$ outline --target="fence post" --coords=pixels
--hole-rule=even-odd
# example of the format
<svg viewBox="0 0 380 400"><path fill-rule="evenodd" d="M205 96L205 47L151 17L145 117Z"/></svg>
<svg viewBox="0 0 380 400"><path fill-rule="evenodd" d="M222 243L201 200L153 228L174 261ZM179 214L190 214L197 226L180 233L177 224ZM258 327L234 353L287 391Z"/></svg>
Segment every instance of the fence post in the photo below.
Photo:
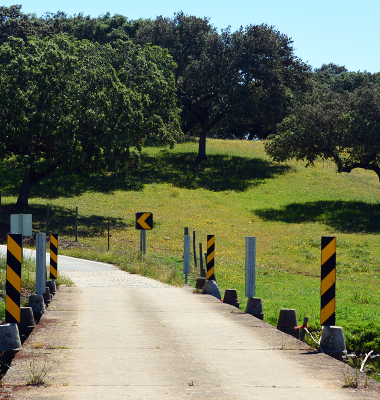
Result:
<svg viewBox="0 0 380 400"><path fill-rule="evenodd" d="M256 237L246 237L245 261L245 296L249 298L255 297L255 268L256 246Z"/></svg>
<svg viewBox="0 0 380 400"><path fill-rule="evenodd" d="M321 238L321 315L320 322L322 326L335 326L335 292L336 270L336 238L334 237L325 236Z"/></svg>
<svg viewBox="0 0 380 400"><path fill-rule="evenodd" d="M49 204L47 204L46 219L46 237L49 237Z"/></svg>
<svg viewBox="0 0 380 400"><path fill-rule="evenodd" d="M187 284L188 279L188 275L190 272L190 237L189 235L185 235L184 238L184 264L183 271L185 275L185 284Z"/></svg>
<svg viewBox="0 0 380 400"><path fill-rule="evenodd" d="M36 293L39 295L43 295L46 291L46 274L47 276L46 269L46 233L37 233L36 236Z"/></svg>
<svg viewBox="0 0 380 400"><path fill-rule="evenodd" d="M108 250L110 250L110 219L108 219Z"/></svg>
<svg viewBox="0 0 380 400"><path fill-rule="evenodd" d="M75 225L75 242L79 241L78 240L78 207L76 207Z"/></svg>

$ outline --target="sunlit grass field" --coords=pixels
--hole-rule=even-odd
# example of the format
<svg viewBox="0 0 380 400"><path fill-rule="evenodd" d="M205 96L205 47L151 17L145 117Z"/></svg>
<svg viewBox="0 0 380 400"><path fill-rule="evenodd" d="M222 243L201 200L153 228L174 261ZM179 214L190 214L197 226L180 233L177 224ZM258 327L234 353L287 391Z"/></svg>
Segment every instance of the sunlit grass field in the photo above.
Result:
<svg viewBox="0 0 380 400"><path fill-rule="evenodd" d="M276 326L280 308L295 308L300 325L305 317L309 317L309 324L316 333L320 328L320 248L321 236L337 236L336 324L344 327L348 350L380 350L380 184L375 174L364 170L356 170L350 174L337 174L333 164L320 161L313 167L305 168L304 162L273 163L265 154L262 142L207 140L208 161L200 163L196 161L197 142L177 144L174 149L152 147L144 150L140 170L117 174L97 175L68 175L62 172L38 184L33 190L30 204L36 230L45 231L46 205L50 207L50 229L62 237L74 239L75 207L79 209L79 242L88 245L87 249L65 249L65 254L91 258L115 263L135 273L141 273L176 284L184 284L182 265L184 227L188 227L191 235L195 230L197 254L200 241L205 252L207 234L214 234L216 239L215 273L222 297L226 288L237 288L241 309L245 309L247 299L244 292L245 278L245 237L256 236L256 296L262 298L265 320ZM21 177L14 172L10 161L2 163L0 168L3 211L1 223L6 224L17 197L17 187ZM147 232L147 254L142 258L138 252L139 233L134 226L134 216L137 211L153 211L154 229ZM111 228L110 251L107 251L107 223L109 219ZM190 279L192 285L199 274L193 267Z"/></svg>

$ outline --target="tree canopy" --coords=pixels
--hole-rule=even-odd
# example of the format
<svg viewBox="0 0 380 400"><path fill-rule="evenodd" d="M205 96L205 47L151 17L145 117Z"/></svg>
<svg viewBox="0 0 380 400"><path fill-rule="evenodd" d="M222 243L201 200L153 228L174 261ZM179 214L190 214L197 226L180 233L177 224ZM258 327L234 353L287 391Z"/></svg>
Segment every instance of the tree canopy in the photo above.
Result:
<svg viewBox="0 0 380 400"><path fill-rule="evenodd" d="M318 158L329 159L335 163L339 172L350 172L356 168L362 168L374 171L380 179L380 87L366 80L360 87L351 91L316 91L306 104L294 108L293 113L277 126L277 134L270 137L265 146L267 152L275 161L283 161L293 158L300 160L305 160L312 165Z"/></svg>
<svg viewBox="0 0 380 400"><path fill-rule="evenodd" d="M152 135L167 143L172 141L180 130L179 113L176 103L173 60L167 52L157 47L147 47L143 49L129 41L116 41L112 44L102 45L84 40L70 39L66 34L43 38L31 37L24 39L10 37L0 47L0 84L3 92L0 101L0 129L2 136L0 147L0 158L13 157L17 167L25 169L17 204L26 208L32 185L62 166L73 169L88 169L96 171L115 170L137 162L139 152L145 140Z"/></svg>
<svg viewBox="0 0 380 400"><path fill-rule="evenodd" d="M232 34L228 28L220 34L210 24L208 18L199 18L178 13L171 19L159 17L154 20L144 21L133 40L139 43L151 43L168 49L179 66L176 73L177 92L183 106L183 119L186 130L193 128L200 137L198 158L202 159L206 158L206 136L213 130L223 127L226 131L233 126L242 128L245 135L253 127L260 127L259 132L271 130L287 113L294 98L308 89L309 75L309 67L293 54L292 42L287 36L264 24L242 28Z"/></svg>

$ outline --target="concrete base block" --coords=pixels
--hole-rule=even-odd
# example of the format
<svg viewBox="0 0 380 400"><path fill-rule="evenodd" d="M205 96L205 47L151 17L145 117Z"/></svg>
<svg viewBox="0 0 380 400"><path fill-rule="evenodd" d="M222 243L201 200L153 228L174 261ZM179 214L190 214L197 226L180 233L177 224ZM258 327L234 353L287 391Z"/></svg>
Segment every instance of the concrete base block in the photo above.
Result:
<svg viewBox="0 0 380 400"><path fill-rule="evenodd" d="M43 297L45 305L47 306L49 305L51 300L51 296L49 287L46 287L45 293L43 293Z"/></svg>
<svg viewBox="0 0 380 400"><path fill-rule="evenodd" d="M18 324L19 333L21 341L23 342L30 334L33 330L35 326L33 311L31 307L21 307L20 310L20 324Z"/></svg>
<svg viewBox="0 0 380 400"><path fill-rule="evenodd" d="M297 329L298 325L296 313L296 309L281 309L280 312L279 318L278 320L277 329L294 337L298 339L299 339L299 330Z"/></svg>
<svg viewBox="0 0 380 400"><path fill-rule="evenodd" d="M238 308L239 308L240 304L239 305L237 291L234 289L226 289L225 294L223 300L224 303L234 306Z"/></svg>
<svg viewBox="0 0 380 400"><path fill-rule="evenodd" d="M199 289L200 290L204 288L206 281L207 281L205 277L199 277L201 278L197 278L196 285L196 289Z"/></svg>
<svg viewBox="0 0 380 400"><path fill-rule="evenodd" d="M56 288L56 284L54 280L51 280L46 282L46 286L49 288L50 292L50 294L54 296L54 293L55 295L57 289Z"/></svg>
<svg viewBox="0 0 380 400"><path fill-rule="evenodd" d="M19 332L17 325L18 324L12 323L8 324L0 325L0 350L19 350L22 348L21 343Z"/></svg>
<svg viewBox="0 0 380 400"><path fill-rule="evenodd" d="M252 315L257 318L261 320L263 320L264 315L263 312L262 302L261 298L253 297L255 298L249 298L247 303L247 307L246 308L245 313Z"/></svg>
<svg viewBox="0 0 380 400"><path fill-rule="evenodd" d="M338 326L323 326L322 333L320 341L320 345L323 352L339 360L344 360L342 359L346 357L347 353L343 328Z"/></svg>
<svg viewBox="0 0 380 400"><path fill-rule="evenodd" d="M29 296L29 300L28 304L32 309L35 321L38 322L45 311L45 307L43 295L36 294L34 295Z"/></svg>
<svg viewBox="0 0 380 400"><path fill-rule="evenodd" d="M206 282L202 293L211 295L217 298L217 299L221 300L221 297L219 289L217 283L213 280L207 280Z"/></svg>

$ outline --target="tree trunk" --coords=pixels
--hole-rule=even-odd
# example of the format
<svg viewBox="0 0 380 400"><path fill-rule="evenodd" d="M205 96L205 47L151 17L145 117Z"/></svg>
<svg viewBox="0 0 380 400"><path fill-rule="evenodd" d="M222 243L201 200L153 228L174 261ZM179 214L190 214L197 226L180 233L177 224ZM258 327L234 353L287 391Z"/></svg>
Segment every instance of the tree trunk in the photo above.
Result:
<svg viewBox="0 0 380 400"><path fill-rule="evenodd" d="M45 178L55 172L62 163L51 164L46 171L38 172L33 169L25 169L24 177L19 190L19 194L16 206L20 208L25 209L29 208L28 200L30 195L31 189L33 184Z"/></svg>
<svg viewBox="0 0 380 400"><path fill-rule="evenodd" d="M200 135L199 142L199 146L197 160L207 160L206 149L206 140L207 134L209 130L209 120L208 116L202 120L202 131Z"/></svg>
<svg viewBox="0 0 380 400"><path fill-rule="evenodd" d="M202 132L199 139L199 148L197 158L197 160L207 160L206 149L206 134L205 134Z"/></svg>
<svg viewBox="0 0 380 400"><path fill-rule="evenodd" d="M34 182L33 181L32 177L33 173L27 169L25 171L24 177L19 190L19 194L16 206L22 209L26 209L30 207L29 206L28 201L32 186Z"/></svg>

